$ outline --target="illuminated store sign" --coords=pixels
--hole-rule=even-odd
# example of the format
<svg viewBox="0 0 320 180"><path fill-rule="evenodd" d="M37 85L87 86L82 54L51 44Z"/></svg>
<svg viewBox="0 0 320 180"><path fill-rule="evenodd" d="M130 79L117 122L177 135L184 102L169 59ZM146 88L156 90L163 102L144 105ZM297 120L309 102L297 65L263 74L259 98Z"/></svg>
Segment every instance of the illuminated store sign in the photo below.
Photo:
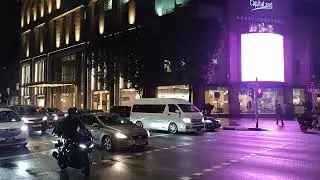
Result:
<svg viewBox="0 0 320 180"><path fill-rule="evenodd" d="M251 11L262 10L272 10L273 8L273 4L272 2L268 2L257 0L249 0L250 6L254 9L251 9Z"/></svg>

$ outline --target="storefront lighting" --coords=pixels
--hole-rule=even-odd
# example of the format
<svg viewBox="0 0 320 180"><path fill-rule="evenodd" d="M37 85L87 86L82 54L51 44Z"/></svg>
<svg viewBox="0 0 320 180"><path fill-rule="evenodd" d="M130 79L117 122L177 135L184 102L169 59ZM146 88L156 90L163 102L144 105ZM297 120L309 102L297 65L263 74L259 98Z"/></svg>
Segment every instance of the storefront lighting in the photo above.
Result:
<svg viewBox="0 0 320 180"><path fill-rule="evenodd" d="M136 7L135 0L130 0L129 5L129 9L128 18L129 18L128 20L129 24L133 24L135 23L136 13Z"/></svg>
<svg viewBox="0 0 320 180"><path fill-rule="evenodd" d="M105 23L104 12L102 12L99 17L99 33L101 34L105 33L104 32Z"/></svg>
<svg viewBox="0 0 320 180"><path fill-rule="evenodd" d="M56 8L59 9L60 9L61 5L61 0L56 0Z"/></svg>

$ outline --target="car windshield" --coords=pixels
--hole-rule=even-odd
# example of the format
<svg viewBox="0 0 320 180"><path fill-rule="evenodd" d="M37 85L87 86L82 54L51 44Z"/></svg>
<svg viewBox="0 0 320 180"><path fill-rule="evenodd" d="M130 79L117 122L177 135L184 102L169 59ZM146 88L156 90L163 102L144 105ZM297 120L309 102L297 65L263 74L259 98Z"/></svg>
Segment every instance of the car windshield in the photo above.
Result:
<svg viewBox="0 0 320 180"><path fill-rule="evenodd" d="M178 105L183 112L200 112L198 108L192 104L178 104Z"/></svg>
<svg viewBox="0 0 320 180"><path fill-rule="evenodd" d="M1 111L0 114L0 123L12 122L16 122L21 121L20 117L14 112L12 111Z"/></svg>
<svg viewBox="0 0 320 180"><path fill-rule="evenodd" d="M130 124L132 123L129 119L121 117L122 116L116 115L110 115L106 116L100 116L98 117L103 124L108 125L121 125Z"/></svg>
<svg viewBox="0 0 320 180"><path fill-rule="evenodd" d="M28 115L37 114L41 113L41 109L37 109L36 107L19 107L18 106L17 111L20 115Z"/></svg>

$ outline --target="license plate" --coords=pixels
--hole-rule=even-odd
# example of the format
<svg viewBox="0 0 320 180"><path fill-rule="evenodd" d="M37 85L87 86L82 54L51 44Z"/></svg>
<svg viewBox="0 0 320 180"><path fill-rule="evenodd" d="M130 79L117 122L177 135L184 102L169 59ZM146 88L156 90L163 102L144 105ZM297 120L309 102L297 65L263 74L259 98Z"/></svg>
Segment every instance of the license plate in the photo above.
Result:
<svg viewBox="0 0 320 180"><path fill-rule="evenodd" d="M40 124L36 124L38 125L34 125L31 127L41 127L43 125Z"/></svg>
<svg viewBox="0 0 320 180"><path fill-rule="evenodd" d="M6 141L9 142L14 142L15 140L15 138L7 138Z"/></svg>
<svg viewBox="0 0 320 180"><path fill-rule="evenodd" d="M142 145L146 144L146 141L140 140L141 141L136 141L136 145Z"/></svg>

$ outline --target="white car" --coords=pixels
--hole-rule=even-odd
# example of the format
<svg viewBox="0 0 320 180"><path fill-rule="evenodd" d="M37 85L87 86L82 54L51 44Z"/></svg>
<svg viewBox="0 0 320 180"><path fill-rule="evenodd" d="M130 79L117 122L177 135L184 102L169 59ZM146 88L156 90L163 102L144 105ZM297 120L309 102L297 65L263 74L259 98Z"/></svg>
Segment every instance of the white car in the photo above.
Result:
<svg viewBox="0 0 320 180"><path fill-rule="evenodd" d="M5 108L0 108L0 147L9 146L15 146L19 145L23 147L27 145L29 138L28 126L24 124L24 123L15 111Z"/></svg>

